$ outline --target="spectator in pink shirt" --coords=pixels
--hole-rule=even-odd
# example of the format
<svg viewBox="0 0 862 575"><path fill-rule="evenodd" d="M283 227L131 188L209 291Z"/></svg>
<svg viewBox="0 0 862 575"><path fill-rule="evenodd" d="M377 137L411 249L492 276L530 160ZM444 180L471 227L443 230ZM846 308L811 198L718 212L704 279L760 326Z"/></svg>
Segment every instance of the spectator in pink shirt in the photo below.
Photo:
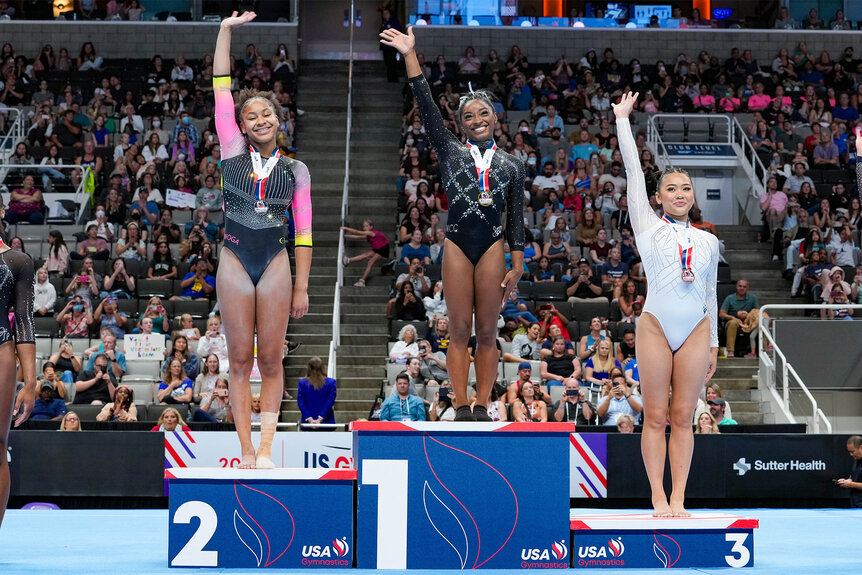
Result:
<svg viewBox="0 0 862 575"><path fill-rule="evenodd" d="M760 206L765 218L766 223L769 227L770 234L782 229L786 213L786 208L788 201L787 195L782 191L778 190L777 185L777 181L775 177L770 177L767 183L766 192L760 196Z"/></svg>
<svg viewBox="0 0 862 575"><path fill-rule="evenodd" d="M770 105L772 98L768 95L764 93L764 85L760 82L755 83L755 93L750 96L748 102L748 109L752 112L766 109Z"/></svg>
<svg viewBox="0 0 862 575"><path fill-rule="evenodd" d="M716 101L714 97L708 93L709 88L707 84L703 83L700 86L700 91L699 95L695 97L693 103L695 111L701 113L711 113L715 112L716 106Z"/></svg>

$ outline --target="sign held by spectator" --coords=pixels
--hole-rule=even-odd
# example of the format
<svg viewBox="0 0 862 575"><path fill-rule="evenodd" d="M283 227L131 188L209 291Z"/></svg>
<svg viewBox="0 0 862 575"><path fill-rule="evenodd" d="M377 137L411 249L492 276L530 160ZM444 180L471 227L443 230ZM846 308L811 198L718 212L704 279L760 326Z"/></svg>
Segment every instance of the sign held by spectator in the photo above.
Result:
<svg viewBox="0 0 862 575"><path fill-rule="evenodd" d="M161 334L126 334L124 337L124 350L127 360L163 360L165 349L165 337Z"/></svg>
<svg viewBox="0 0 862 575"><path fill-rule="evenodd" d="M170 207L179 208L185 208L194 209L196 196L192 194L179 190L167 188L166 193L166 205Z"/></svg>

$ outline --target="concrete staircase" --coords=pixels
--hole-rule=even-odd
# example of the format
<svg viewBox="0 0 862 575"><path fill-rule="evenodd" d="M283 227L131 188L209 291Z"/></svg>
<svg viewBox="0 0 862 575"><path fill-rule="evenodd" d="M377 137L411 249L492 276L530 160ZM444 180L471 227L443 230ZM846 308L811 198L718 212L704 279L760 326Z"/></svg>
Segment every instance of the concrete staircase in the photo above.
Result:
<svg viewBox="0 0 862 575"><path fill-rule="evenodd" d="M764 411L769 409L769 403L759 401L759 394L757 386L758 361L754 358L719 358L716 370L711 382L719 385L722 391L722 396L731 406L733 418L740 424L764 424Z"/></svg>
<svg viewBox="0 0 862 575"><path fill-rule="evenodd" d="M288 389L295 397L297 380L304 376L306 363L311 356L326 358L332 334L332 306L337 269L338 232L342 202L348 66L343 61L302 61L299 83L300 107L306 112L297 129L299 159L307 165L311 174L314 217L314 254L309 289L310 308L308 316L290 323L289 335L303 345L291 357L287 370ZM395 215L394 177L398 160L397 150L401 113L400 85L387 84L382 63L362 62L354 65L354 101L351 157L349 226L360 227L364 218L374 218L380 230L391 230ZM385 362L389 330L385 310L390 278L373 277L365 288L353 287L363 268L356 264L346 270L341 304L341 345L337 357L337 368L338 394L335 408L336 422L343 423L367 417L385 372ZM282 405L282 421L295 422L301 417L295 400L285 400ZM347 249L350 254L366 250L367 243L349 243Z"/></svg>

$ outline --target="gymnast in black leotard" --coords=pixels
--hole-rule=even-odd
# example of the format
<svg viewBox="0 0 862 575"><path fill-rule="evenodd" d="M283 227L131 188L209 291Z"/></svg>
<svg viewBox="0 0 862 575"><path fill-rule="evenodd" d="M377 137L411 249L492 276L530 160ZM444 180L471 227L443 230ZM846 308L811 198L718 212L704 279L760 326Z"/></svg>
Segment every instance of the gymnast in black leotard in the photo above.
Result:
<svg viewBox="0 0 862 575"><path fill-rule="evenodd" d="M15 426L20 425L29 415L34 405L35 395L35 344L33 310L35 275L33 263L28 255L10 249L5 243L5 230L2 223L5 209L0 198L0 524L2 524L9 495L10 477L6 454L11 415L16 415ZM20 377L26 383L15 398L17 377L16 370L16 354L20 367ZM14 326L9 323L9 311L14 312ZM13 398L16 406L13 414Z"/></svg>
<svg viewBox="0 0 862 575"><path fill-rule="evenodd" d="M275 141L283 112L277 99L269 92L242 90L235 105L230 89L230 41L232 29L253 20L256 14L247 12L240 16L235 12L221 23L214 56L215 122L221 148L225 218L225 248L220 259L216 285L227 340L230 366L232 411L241 446L240 468L272 468L271 449L283 393L282 347L289 317L301 318L309 307L307 291L311 256L311 222L310 177L304 163L280 155ZM260 441L256 454L251 439L251 397L249 379L255 356L255 340L257 352L256 358L262 379ZM290 207L295 235L296 280L292 281L289 255L285 249L284 218Z"/></svg>
<svg viewBox="0 0 862 575"><path fill-rule="evenodd" d="M456 116L460 129L467 139L465 144L447 130L420 68L414 49L413 28L405 35L391 28L380 33L383 44L396 48L404 57L409 81L424 121L429 140L439 158L441 180L447 196L449 208L442 268L444 291L448 309L450 342L447 354L447 367L455 393L456 421L492 421L486 412L496 375L499 353L496 346L497 319L509 292L518 284L523 264L524 240L523 210L525 171L523 163L497 147L492 138L497 119L490 95L483 92L472 92L462 97ZM473 325L474 313L476 341L475 361L478 399L471 412L466 392L470 360L467 347ZM503 245L504 230L511 252L511 268L507 273ZM502 224L504 210L506 214L506 228Z"/></svg>

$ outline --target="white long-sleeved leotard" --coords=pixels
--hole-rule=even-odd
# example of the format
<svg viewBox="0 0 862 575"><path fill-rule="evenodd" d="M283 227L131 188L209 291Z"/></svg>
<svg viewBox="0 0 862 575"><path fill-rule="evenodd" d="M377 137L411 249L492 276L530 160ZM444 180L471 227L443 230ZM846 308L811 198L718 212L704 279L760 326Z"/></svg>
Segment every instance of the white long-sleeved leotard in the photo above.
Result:
<svg viewBox="0 0 862 575"><path fill-rule="evenodd" d="M719 260L719 244L717 238L708 232L691 227L691 244L693 248L691 266L695 280L690 283L683 282L677 234L671 226L685 226L685 223L669 223L656 216L649 204L645 182L629 120L618 118L616 126L619 143L627 174L628 204L635 238L647 279L648 293L643 311L655 316L662 328L671 351L678 350L701 320L708 315L711 329L711 347L717 347L717 268Z"/></svg>

